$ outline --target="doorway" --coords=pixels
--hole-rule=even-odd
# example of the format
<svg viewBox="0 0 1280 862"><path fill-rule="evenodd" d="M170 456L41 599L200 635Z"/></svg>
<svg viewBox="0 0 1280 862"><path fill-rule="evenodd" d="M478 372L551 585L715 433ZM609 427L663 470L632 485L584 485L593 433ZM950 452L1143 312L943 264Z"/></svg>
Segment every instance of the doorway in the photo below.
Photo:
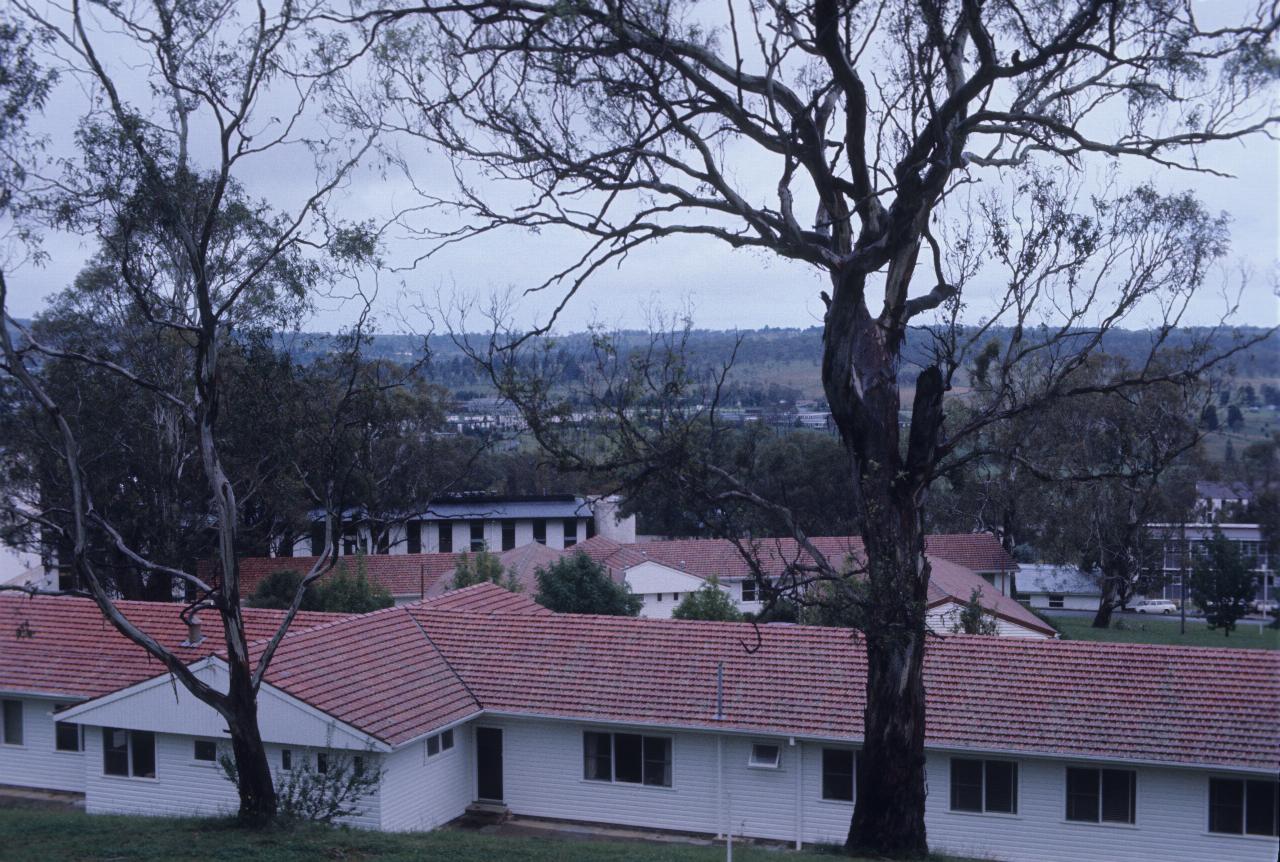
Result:
<svg viewBox="0 0 1280 862"><path fill-rule="evenodd" d="M477 795L480 800L501 802L504 798L503 783L503 732L500 728L477 727L475 732L477 775Z"/></svg>

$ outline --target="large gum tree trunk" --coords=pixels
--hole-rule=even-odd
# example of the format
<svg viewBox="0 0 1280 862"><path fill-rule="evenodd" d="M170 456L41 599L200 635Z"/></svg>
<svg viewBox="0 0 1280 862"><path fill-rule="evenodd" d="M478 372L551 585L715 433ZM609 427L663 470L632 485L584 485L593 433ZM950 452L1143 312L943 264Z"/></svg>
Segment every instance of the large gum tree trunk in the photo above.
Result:
<svg viewBox="0 0 1280 862"><path fill-rule="evenodd" d="M867 530L865 536L873 602L881 590L896 590L903 601L875 603L892 610L873 619L864 634L867 655L866 710L864 717L864 744L858 760L856 804L846 845L851 853L901 857L921 856L927 852L925 822L925 695L923 683L924 627L928 565L923 556L923 536L916 512L892 512L899 528L886 524L881 530Z"/></svg>
<svg viewBox="0 0 1280 862"><path fill-rule="evenodd" d="M273 820L277 812L277 799L273 779L257 719L257 700L247 671L232 664L229 703L233 718L228 723L237 773L240 819L250 825L263 825Z"/></svg>
<svg viewBox="0 0 1280 862"><path fill-rule="evenodd" d="M867 604L862 633L867 652L866 709L863 717L865 742L859 759L856 800L846 846L850 852L876 856L913 857L927 853L925 818L925 696L923 672L928 565L924 555L924 504L942 425L943 378L937 366L919 372L906 447L902 446L898 372L904 328L900 321L871 318L861 300L862 280L836 281L824 332L823 380L831 410L851 460L854 482L854 511L859 519L866 557ZM890 267L887 290L905 290L915 251L908 248L901 261Z"/></svg>

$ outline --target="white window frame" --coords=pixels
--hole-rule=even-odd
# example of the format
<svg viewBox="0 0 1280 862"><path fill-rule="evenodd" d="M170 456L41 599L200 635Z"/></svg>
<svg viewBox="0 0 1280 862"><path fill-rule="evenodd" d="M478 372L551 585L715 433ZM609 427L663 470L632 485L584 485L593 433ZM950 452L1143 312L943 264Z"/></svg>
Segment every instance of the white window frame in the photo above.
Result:
<svg viewBox="0 0 1280 862"><path fill-rule="evenodd" d="M742 580L740 593L741 601L745 603L755 603L760 601L760 591L758 581L754 578L750 577Z"/></svg>
<svg viewBox="0 0 1280 862"><path fill-rule="evenodd" d="M141 731L125 728L111 728L105 726L101 728L104 734L109 731L120 731L126 733L126 756L127 770L125 774L110 773L106 771L106 743L104 735L102 757L100 763L101 774L107 779L120 779L140 781L158 781L160 772L159 767L159 757L158 734L148 731ZM152 755L154 774L150 776L134 774L134 733L147 732L151 733L153 750Z"/></svg>
<svg viewBox="0 0 1280 862"><path fill-rule="evenodd" d="M675 737L669 734L637 732L622 730L618 731L603 729L584 728L581 736L583 756L585 757L586 734L591 733L609 737L609 753L610 775L608 780L600 778L587 778L584 771L580 780L587 784L614 785L628 787L635 787L668 791L675 789ZM643 742L644 738L666 739L669 756L671 780L669 784L651 784L644 782L645 760ZM641 780L636 782L617 779L616 735L638 736L641 740Z"/></svg>
<svg viewBox="0 0 1280 862"><path fill-rule="evenodd" d="M57 715L59 711L69 709L72 704L55 704L52 716L54 724L54 752L62 754L83 754L85 750L85 725L73 722L58 721ZM78 749L59 748L58 743L58 725L68 725L76 728Z"/></svg>
<svg viewBox="0 0 1280 862"><path fill-rule="evenodd" d="M213 738L201 737L192 737L192 760L194 763L215 766L218 764L218 740ZM196 757L196 745L202 742L211 743L214 747L214 755L212 759L208 760Z"/></svg>
<svg viewBox="0 0 1280 862"><path fill-rule="evenodd" d="M748 768L775 770L780 769L782 758L782 747L781 743L763 742L752 742L748 762ZM760 749L773 748L774 756L770 759L763 759L758 756Z"/></svg>

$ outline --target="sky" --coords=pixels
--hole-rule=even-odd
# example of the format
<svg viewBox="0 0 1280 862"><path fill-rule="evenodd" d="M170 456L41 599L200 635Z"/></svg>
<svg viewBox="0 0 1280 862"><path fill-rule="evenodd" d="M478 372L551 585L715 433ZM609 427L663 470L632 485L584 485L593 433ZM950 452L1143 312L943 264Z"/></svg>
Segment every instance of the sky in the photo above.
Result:
<svg viewBox="0 0 1280 862"><path fill-rule="evenodd" d="M557 328L574 332L594 323L609 327L644 328L655 310L689 313L698 328L812 327L821 324L823 280L814 269L758 251L735 251L711 238L671 238L632 253L621 266L602 269L568 306ZM1121 183L1135 183L1149 176L1164 191L1192 189L1212 211L1231 216L1231 257L1191 308L1187 323L1215 323L1223 307L1222 290L1238 286L1240 271L1250 273L1236 322L1270 326L1280 321L1280 306L1273 291L1280 264L1280 143L1258 138L1214 145L1205 154L1227 179L1126 163L1120 168ZM400 230L387 236L387 259L394 269L377 275L377 303L382 329L424 331L434 323L421 309L446 304L451 296L478 298L520 290L550 273L555 262L568 259L582 244L579 237L546 233L489 235L461 243L410 269L405 268L422 250L422 243ZM19 317L30 317L73 278L93 249L85 236L47 235L44 248L50 257L41 267L25 266L10 277L10 312ZM337 211L349 219L373 218L414 201L412 188L399 175L371 166L357 173L332 201ZM309 191L314 178L306 162L286 157L254 163L242 178L251 192L275 202L294 198ZM69 153L69 141L85 102L83 90L72 79L64 79L36 130L48 136L50 156ZM357 307L339 296L318 299L306 329L333 331L351 322ZM519 299L516 314L521 325L543 320L560 295L555 290ZM142 95L147 85L145 70L122 53L115 57L126 85ZM443 173L444 162L430 152L409 153L423 176ZM1241 3L1232 1L1202 6L1213 14L1227 14ZM755 168L748 158L738 169L749 172ZM762 169L763 183L773 175Z"/></svg>

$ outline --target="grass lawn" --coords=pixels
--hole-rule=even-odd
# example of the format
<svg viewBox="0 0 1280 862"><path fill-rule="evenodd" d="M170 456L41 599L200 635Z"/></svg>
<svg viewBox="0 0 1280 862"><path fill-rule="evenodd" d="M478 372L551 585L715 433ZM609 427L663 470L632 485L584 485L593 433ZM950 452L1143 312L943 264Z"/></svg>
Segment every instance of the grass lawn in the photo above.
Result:
<svg viewBox="0 0 1280 862"><path fill-rule="evenodd" d="M1280 629L1266 628L1260 635L1257 621L1241 621L1228 638L1221 629L1210 631L1203 622L1188 620L1185 635L1180 634L1178 618L1161 618L1128 614L1115 617L1111 629L1093 629L1090 616L1046 615L1061 632L1065 639L1214 647L1280 649Z"/></svg>
<svg viewBox="0 0 1280 862"><path fill-rule="evenodd" d="M446 860L450 862L487 862L504 859L513 862L717 862L725 857L720 847L543 837L500 837L466 831L390 834L314 826L258 831L241 830L230 820L91 816L76 812L0 809L0 858L8 862L52 862L58 860L129 862L140 860L260 860L264 862L313 862L317 860L416 860ZM746 862L833 862L849 858L835 854L734 846L734 859Z"/></svg>

